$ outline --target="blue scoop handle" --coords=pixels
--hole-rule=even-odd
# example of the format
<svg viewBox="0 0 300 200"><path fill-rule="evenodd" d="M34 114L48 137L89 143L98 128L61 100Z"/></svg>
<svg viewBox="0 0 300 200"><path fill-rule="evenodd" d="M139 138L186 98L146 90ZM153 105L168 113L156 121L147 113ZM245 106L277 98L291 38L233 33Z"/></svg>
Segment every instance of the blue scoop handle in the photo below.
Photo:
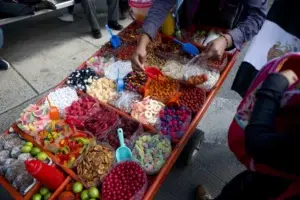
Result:
<svg viewBox="0 0 300 200"><path fill-rule="evenodd" d="M118 135L119 141L121 146L126 146L124 142L124 137L122 128L118 128L117 133L118 131Z"/></svg>
<svg viewBox="0 0 300 200"><path fill-rule="evenodd" d="M107 24L105 26L110 35L113 36L113 34L111 30Z"/></svg>
<svg viewBox="0 0 300 200"><path fill-rule="evenodd" d="M177 39L176 38L172 39L179 44L182 45L184 45L184 43L183 43Z"/></svg>

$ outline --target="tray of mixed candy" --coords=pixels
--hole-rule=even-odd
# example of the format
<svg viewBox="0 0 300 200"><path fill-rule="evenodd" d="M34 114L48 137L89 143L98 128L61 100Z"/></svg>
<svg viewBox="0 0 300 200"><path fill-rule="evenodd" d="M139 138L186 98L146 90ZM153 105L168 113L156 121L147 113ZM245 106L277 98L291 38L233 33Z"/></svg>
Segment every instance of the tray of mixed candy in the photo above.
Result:
<svg viewBox="0 0 300 200"><path fill-rule="evenodd" d="M54 89L36 104L29 105L21 114L16 123L12 126L17 133L22 136L27 143L21 139L12 139L13 146L18 146L18 149L6 150L11 144L0 143L0 171L2 175L0 180L15 199L48 199L83 199L152 199L162 182L165 178L211 102L233 65L237 54L226 53L221 63L215 63L216 67L207 62L199 62L183 52L180 47L169 37L159 34L147 49L148 53L146 60L147 66L155 67L160 70L159 76L150 75L145 72L133 72L129 60L137 42L139 30L141 25L134 22L120 33L122 44L120 48L114 49L107 43ZM23 172L15 177L6 177L5 171L11 159L19 160L19 150L29 156L21 159L28 163L32 159L47 161L51 160L55 164L54 168L65 172L61 174L58 172L60 178L59 187L45 184L43 180L39 180L43 185L38 183L26 193L30 181ZM120 145L117 133L117 128L123 128L125 143L133 152L133 161L116 163L115 151ZM116 85L116 78L124 79L125 90L118 93ZM201 52L204 46L195 43Z"/></svg>

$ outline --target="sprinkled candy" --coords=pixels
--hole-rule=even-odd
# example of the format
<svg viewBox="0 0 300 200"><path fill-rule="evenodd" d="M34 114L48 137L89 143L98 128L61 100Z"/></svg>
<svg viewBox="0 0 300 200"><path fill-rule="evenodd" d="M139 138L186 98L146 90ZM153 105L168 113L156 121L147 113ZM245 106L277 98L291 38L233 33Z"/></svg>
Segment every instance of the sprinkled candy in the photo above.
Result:
<svg viewBox="0 0 300 200"><path fill-rule="evenodd" d="M92 80L97 80L99 77L94 70L88 68L88 69L75 70L75 71L71 73L66 82L66 84L75 89L77 89L85 92L87 88L87 86L91 84Z"/></svg>
<svg viewBox="0 0 300 200"><path fill-rule="evenodd" d="M133 159L140 163L145 172L150 175L157 173L161 169L165 162L168 158L172 150L171 143L167 138L161 135L155 134L157 135L146 134L148 135L139 136L135 142L132 153L133 155Z"/></svg>
<svg viewBox="0 0 300 200"><path fill-rule="evenodd" d="M172 141L177 142L180 140L187 129L191 121L191 116L192 114L190 110L183 106L179 107L166 107L160 112L159 117L160 120L158 124L158 128L161 132L161 133L170 137Z"/></svg>
<svg viewBox="0 0 300 200"><path fill-rule="evenodd" d="M131 72L124 78L125 88L126 89L131 91L140 92L141 92L142 87L144 86L147 80L147 77L145 73L144 72L134 71L132 72Z"/></svg>

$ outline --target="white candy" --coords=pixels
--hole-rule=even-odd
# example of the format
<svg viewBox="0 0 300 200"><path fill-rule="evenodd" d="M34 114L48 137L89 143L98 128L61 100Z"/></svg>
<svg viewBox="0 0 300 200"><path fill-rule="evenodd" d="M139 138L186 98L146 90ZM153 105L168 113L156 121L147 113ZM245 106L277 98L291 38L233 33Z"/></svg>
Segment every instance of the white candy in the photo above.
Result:
<svg viewBox="0 0 300 200"><path fill-rule="evenodd" d="M119 61L115 62L104 69L104 75L108 78L112 80L116 80L117 79L118 71L119 69L119 78L123 79L126 75L132 71L131 62L128 62Z"/></svg>

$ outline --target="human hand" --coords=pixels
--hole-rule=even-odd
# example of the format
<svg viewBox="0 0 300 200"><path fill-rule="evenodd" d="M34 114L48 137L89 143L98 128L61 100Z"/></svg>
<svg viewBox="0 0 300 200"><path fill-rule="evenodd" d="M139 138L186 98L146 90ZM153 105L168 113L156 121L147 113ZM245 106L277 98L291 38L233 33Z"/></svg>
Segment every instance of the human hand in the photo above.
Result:
<svg viewBox="0 0 300 200"><path fill-rule="evenodd" d="M150 40L149 36L145 34L142 34L140 37L137 48L136 49L132 56L131 62L132 60L132 66L133 70L138 70L136 71L144 70L144 65L147 53L146 49L148 44L149 44Z"/></svg>
<svg viewBox="0 0 300 200"><path fill-rule="evenodd" d="M279 73L281 74L281 75L285 77L288 81L289 82L289 86L293 85L297 80L298 82L298 78L295 72L291 70L285 70Z"/></svg>
<svg viewBox="0 0 300 200"><path fill-rule="evenodd" d="M204 60L211 59L220 60L222 57L226 49L227 48L231 46L232 46L232 39L230 35L226 34L208 43L204 51L200 54L200 58Z"/></svg>

